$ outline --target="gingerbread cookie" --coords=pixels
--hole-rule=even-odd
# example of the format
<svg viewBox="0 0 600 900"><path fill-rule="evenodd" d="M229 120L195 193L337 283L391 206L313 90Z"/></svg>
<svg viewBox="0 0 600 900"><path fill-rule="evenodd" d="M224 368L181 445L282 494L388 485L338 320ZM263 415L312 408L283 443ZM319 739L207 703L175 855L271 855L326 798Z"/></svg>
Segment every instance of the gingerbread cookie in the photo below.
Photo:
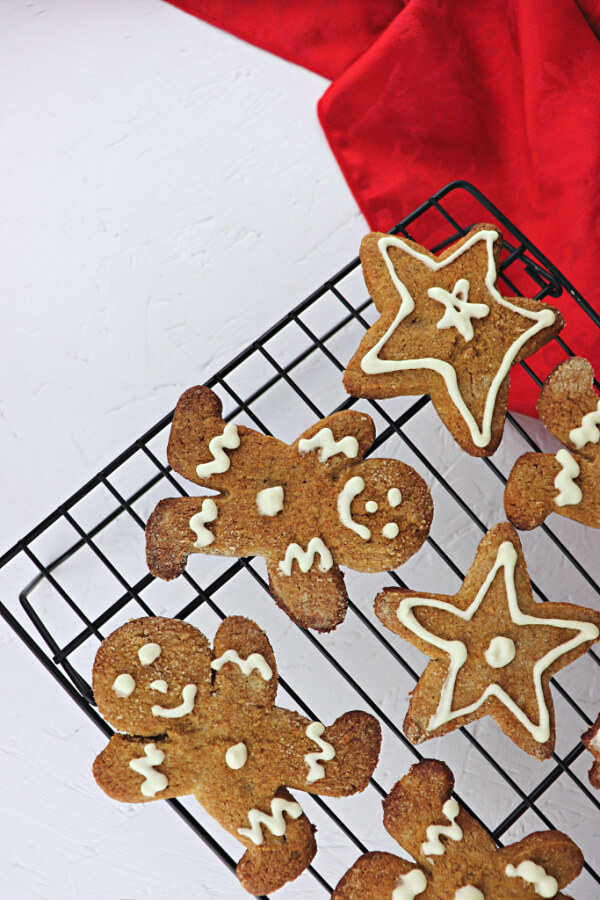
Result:
<svg viewBox="0 0 600 900"><path fill-rule="evenodd" d="M375 613L385 625L432 658L414 690L404 724L405 733L414 744L442 735L489 714L515 743L539 760L551 756L555 742L555 722L549 683L551 676L586 652L600 637L600 612L566 603L535 603L523 554L516 530L506 522L493 527L481 541L474 561L458 593L453 596L420 593L396 588L385 588L375 600Z"/></svg>
<svg viewBox="0 0 600 900"><path fill-rule="evenodd" d="M344 386L352 396L378 398L429 393L439 416L461 447L473 456L490 456L499 445L505 420L511 367L540 348L558 333L564 324L559 311L532 299L502 297L496 285L503 239L495 225L476 225L462 238L437 256L407 238L372 232L363 239L360 254L366 284L381 318L367 331L345 372Z"/></svg>
<svg viewBox="0 0 600 900"><path fill-rule="evenodd" d="M529 530L540 525L550 513L555 512L591 527L600 528L600 399L594 390L594 375L592 365L584 358L574 357L558 365L544 382L538 401L538 412L546 428L566 446L555 454L541 453L526 453L519 458L512 469L505 490L504 503L507 515L516 527L523 530Z"/></svg>
<svg viewBox="0 0 600 900"><path fill-rule="evenodd" d="M141 618L121 626L100 645L93 668L93 689L100 713L122 734L115 735L94 763L94 775L101 788L112 798L127 802L143 802L192 794L214 818L248 849L237 866L238 877L248 892L260 894L272 891L300 875L316 853L313 828L286 787L329 796L346 796L365 789L377 763L382 729L374 717L359 711L343 714L330 728L274 705L277 683L276 661L267 638L254 622L241 617L227 617L218 629L212 653L206 637L184 621L161 618Z"/></svg>
<svg viewBox="0 0 600 900"><path fill-rule="evenodd" d="M600 714L593 726L583 734L581 739L583 744L592 754L596 758L589 772L589 778L590 782L594 788L600 789Z"/></svg>
<svg viewBox="0 0 600 900"><path fill-rule="evenodd" d="M316 423L291 445L247 428L222 421L220 399L206 387L194 387L184 393L176 407L168 448L168 459L173 468L190 481L221 492L216 496L161 500L149 519L146 530L147 558L151 573L168 580L183 572L189 554L197 552L228 556L262 555L266 560L272 594L279 605L299 624L322 631L331 630L345 618L347 599L340 565L368 573L395 569L419 549L429 533L433 507L425 481L410 467L394 459L362 459L374 439L374 424L368 415L354 411L340 411Z"/></svg>
<svg viewBox="0 0 600 900"><path fill-rule="evenodd" d="M454 779L449 767L435 760L423 760L411 768L408 774L397 783L384 801L384 826L397 843L417 860L416 864L386 852L365 853L342 878L332 895L332 900L424 900L537 900L541 897L570 900L561 890L580 874L583 864L582 851L565 835L556 831L536 832L513 844L498 849L486 830L452 798Z"/></svg>

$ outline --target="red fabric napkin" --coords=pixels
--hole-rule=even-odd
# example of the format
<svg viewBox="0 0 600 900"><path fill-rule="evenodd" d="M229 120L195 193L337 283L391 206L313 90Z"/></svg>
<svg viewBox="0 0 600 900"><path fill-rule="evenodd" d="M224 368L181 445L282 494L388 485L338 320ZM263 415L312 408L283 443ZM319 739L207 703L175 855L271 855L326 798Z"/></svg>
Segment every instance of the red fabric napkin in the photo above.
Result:
<svg viewBox="0 0 600 900"><path fill-rule="evenodd" d="M600 0L488 0L476 4L471 0L347 0L334 2L258 0L251 5L239 0L177 0L176 5L282 56L335 79L319 103L319 118L338 162L371 228L385 231L447 182L457 179L469 180L494 202L572 282L597 311L600 307L600 44L594 30L600 25ZM600 370L600 340L588 317L567 297L556 301L568 322L561 335L576 353L587 356ZM520 370L513 370L510 404L513 409L534 415L538 389ZM538 353L531 367L543 378L562 355L554 343ZM473 202L465 192L454 193L450 208L461 221L472 221ZM439 220L432 215L420 222L416 240L434 241Z"/></svg>

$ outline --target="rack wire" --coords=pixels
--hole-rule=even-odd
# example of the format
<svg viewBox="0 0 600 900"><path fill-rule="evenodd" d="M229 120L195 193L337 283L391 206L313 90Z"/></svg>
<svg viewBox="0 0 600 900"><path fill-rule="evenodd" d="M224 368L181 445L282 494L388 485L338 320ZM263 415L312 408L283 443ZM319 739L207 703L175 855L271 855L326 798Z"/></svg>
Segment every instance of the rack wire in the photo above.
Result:
<svg viewBox="0 0 600 900"><path fill-rule="evenodd" d="M426 590L457 590L483 533L502 518L502 492L510 467L519 454L553 442L538 423L509 414L503 443L493 459L474 460L462 453L439 425L428 396L381 402L346 397L340 384L343 367L374 317L372 301L366 296L355 258L206 382L223 398L226 417L290 441L315 420L337 409L354 407L371 413L379 430L372 451L409 461L426 479L434 494L434 525L424 548L398 572L369 577L348 572L349 613L346 622L330 635L316 635L294 625L272 604L262 560L194 557L181 579L168 586L156 583L143 564L143 526L156 501L170 493L185 495L188 486L165 465L165 450L172 413L164 417L0 558L0 570L13 570L24 586L13 600L0 604L0 613L73 700L108 737L113 732L96 711L90 684L91 664L100 640L133 615L171 615L193 622L210 636L227 613L242 612L258 620L271 638L282 674L278 701L324 722L354 705L375 714L383 725L384 741L381 762L365 794L345 801L300 796L310 819L318 823L320 851L308 872L278 895L282 897L325 897L356 857L368 849L401 850L384 834L379 801L422 753L405 738L400 727L409 692L426 663L416 650L385 630L372 613L372 600L382 585L393 583ZM533 830L558 827L574 838L586 855L585 871L576 884L580 899L598 897L600 880L600 795L591 790L585 772L591 761L579 740L600 709L599 655L594 651L552 680L557 715L558 749L545 764L528 759L486 718L426 746L424 755L447 759L457 775L457 796L501 846ZM564 277L498 209L470 184L455 181L427 200L392 230L438 251L465 234L473 222L494 221L501 226L505 240L499 279L511 293L552 299L568 320L569 308L576 303L590 319L590 328L600 327L600 318ZM592 573L596 559L588 530L568 521L552 521L522 538L537 599L567 599L598 606L600 590ZM195 804L184 799L166 801L232 871L241 847ZM520 365L539 387L547 373L536 371L536 357ZM577 351L558 336L556 362ZM231 895L246 896L233 882ZM469 769L477 778L462 777Z"/></svg>

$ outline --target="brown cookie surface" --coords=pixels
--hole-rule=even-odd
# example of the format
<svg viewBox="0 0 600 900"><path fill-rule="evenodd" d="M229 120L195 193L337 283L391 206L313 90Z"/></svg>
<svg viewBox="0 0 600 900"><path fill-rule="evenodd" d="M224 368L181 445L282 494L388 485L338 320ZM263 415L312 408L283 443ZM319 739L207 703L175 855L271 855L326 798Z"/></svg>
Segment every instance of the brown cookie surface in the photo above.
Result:
<svg viewBox="0 0 600 900"><path fill-rule="evenodd" d="M221 419L221 401L206 387L194 387L183 394L176 408L168 446L168 460L175 470L192 482L219 492L217 496L169 499L159 502L146 527L147 562L152 574L169 580L183 572L190 552L231 556L261 555L267 562L271 591L277 603L300 625L326 632L343 621L348 603L340 564L362 572L386 571L402 564L421 547L429 532L433 511L431 496L423 479L409 466L395 459L362 459L375 437L373 421L368 415L346 409L317 422L291 445Z"/></svg>
<svg viewBox="0 0 600 900"><path fill-rule="evenodd" d="M554 674L586 652L600 638L600 612L566 603L535 603L523 554L515 528L503 522L486 533L460 590L453 596L419 593L404 589L386 588L375 600L375 613L385 625L432 658L413 691L403 730L414 744L442 735L489 714L515 743L540 760L552 755L555 742L555 720L549 682Z"/></svg>
<svg viewBox="0 0 600 900"><path fill-rule="evenodd" d="M550 513L554 512L593 528L600 528L600 400L594 389L594 373L591 364L581 357L574 357L558 365L548 377L541 390L538 402L538 413L546 428L566 446L555 454L541 453L526 453L517 460L511 472L505 489L504 504L508 518L519 529L528 530L540 525Z"/></svg>
<svg viewBox="0 0 600 900"><path fill-rule="evenodd" d="M437 256L407 238L372 232L363 239L360 253L366 285L381 316L363 338L344 375L344 388L354 396L378 398L429 393L440 418L463 449L474 456L491 456L501 440L508 396L510 367L539 349L559 332L564 323L558 310L528 298L503 298L497 289L497 275L503 238L495 225L476 225L461 239Z"/></svg>
<svg viewBox="0 0 600 900"><path fill-rule="evenodd" d="M274 706L278 675L274 655L265 634L253 621L240 617L227 617L217 631L212 652L205 636L184 621L150 617L131 621L115 631L100 645L93 668L93 689L100 713L122 734L115 735L94 763L94 775L101 788L112 798L127 802L141 802L193 794L209 813L248 849L236 869L242 885L252 894L271 892L299 875L317 852L312 826L286 787L329 796L346 796L365 789L377 762L381 738L381 727L373 717L361 711L346 712L327 728L292 711Z"/></svg>
<svg viewBox="0 0 600 900"><path fill-rule="evenodd" d="M445 763L434 760L423 760L411 768L408 774L397 783L383 803L385 828L401 847L416 859L416 864L389 853L368 853L363 855L343 877L333 892L332 900L434 900L532 900L541 896L570 900L561 890L579 875L584 860L579 849L566 835L555 831L537 832L514 844L498 849L488 832L451 797L455 779Z"/></svg>
<svg viewBox="0 0 600 900"><path fill-rule="evenodd" d="M592 726L583 734L581 740L584 745L594 757L594 762L589 772L589 780L593 787L600 790L600 714Z"/></svg>

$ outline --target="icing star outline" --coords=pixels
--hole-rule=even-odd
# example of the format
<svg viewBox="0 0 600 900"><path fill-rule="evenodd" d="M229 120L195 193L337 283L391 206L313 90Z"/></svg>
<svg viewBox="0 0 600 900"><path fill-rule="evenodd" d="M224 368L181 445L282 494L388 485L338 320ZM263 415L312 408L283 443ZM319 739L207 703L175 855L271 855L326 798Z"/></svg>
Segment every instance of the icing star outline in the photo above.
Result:
<svg viewBox="0 0 600 900"><path fill-rule="evenodd" d="M451 601L461 598L465 585L454 598L440 595L421 596L405 590L385 589L375 600L375 611L383 623L435 659L438 674L440 658L448 661L436 709L428 717L419 710L419 685L431 689L433 672L426 670L415 690L405 722L405 731L415 743L439 735L483 716L488 712L504 728L511 720L483 707L487 699L495 697L530 737L517 741L530 753L541 758L551 755L554 743L552 732L553 713L548 684L551 675L586 651L600 636L600 613L564 603L535 604L518 536L509 523L502 523L489 531L481 543L471 570L465 580L472 590L475 577L479 585L476 595L466 608ZM474 661L462 639L448 640L435 632L430 620L445 625L444 617L435 616L438 611L474 625L464 633L466 641L476 628L475 617L501 569L503 580L503 594L511 623L518 626L543 626L577 633L566 639L559 639L540 657L529 665L539 721L534 721L493 676L499 668L508 670L513 663L522 668L524 651L516 639L516 651L499 665L488 661L489 681L476 700L453 709L456 684L461 671L463 688L467 682L467 667L474 664L480 671L485 667L480 658ZM560 612L565 618L539 615L524 611L521 607ZM516 572L521 564L521 597L517 593ZM585 614L586 619L566 618L568 612ZM414 612L417 608L435 612L422 614L420 622ZM497 598L486 614L493 615L498 606ZM549 641L547 635L540 644L545 650ZM485 562L493 556L493 564L484 568Z"/></svg>
<svg viewBox="0 0 600 900"><path fill-rule="evenodd" d="M428 392L385 380L385 375L426 370L441 377L444 386L433 383L429 391L440 415L446 419L436 404L436 395L447 397L463 421L454 429L447 423L454 436L466 450L474 455L490 455L499 443L501 431L492 433L499 394L513 364L532 353L558 333L564 322L558 311L537 301L517 298L525 302L520 305L502 296L496 286L502 237L493 226L481 225L472 229L455 249L436 257L418 244L398 236L373 233L364 239L361 254L366 281L381 317L367 332L347 368L344 380L346 390L354 396L385 397ZM491 320L490 312L498 306L532 322L510 343L490 381L488 375L489 353L482 354L478 376L487 386L483 411L478 422L460 387L454 362L459 364L474 335L472 318ZM440 357L430 356L410 357L410 349L403 350L393 358L382 358L382 352L402 323L406 322L405 334L418 322L420 312L415 313L415 296L421 302L431 300L444 303L446 310L436 329L455 328L465 342L464 347L440 348ZM486 273L469 279L459 277L452 292L438 285L411 295L407 282L418 277L410 269L411 258L433 273L439 272L472 252L482 241L485 245ZM390 249L402 250L407 258L407 277L400 277L398 259L395 265L390 256ZM469 286L485 284L485 304L467 301ZM382 334L383 319L388 325ZM497 322L487 326L497 327ZM399 297L398 309L394 312Z"/></svg>

